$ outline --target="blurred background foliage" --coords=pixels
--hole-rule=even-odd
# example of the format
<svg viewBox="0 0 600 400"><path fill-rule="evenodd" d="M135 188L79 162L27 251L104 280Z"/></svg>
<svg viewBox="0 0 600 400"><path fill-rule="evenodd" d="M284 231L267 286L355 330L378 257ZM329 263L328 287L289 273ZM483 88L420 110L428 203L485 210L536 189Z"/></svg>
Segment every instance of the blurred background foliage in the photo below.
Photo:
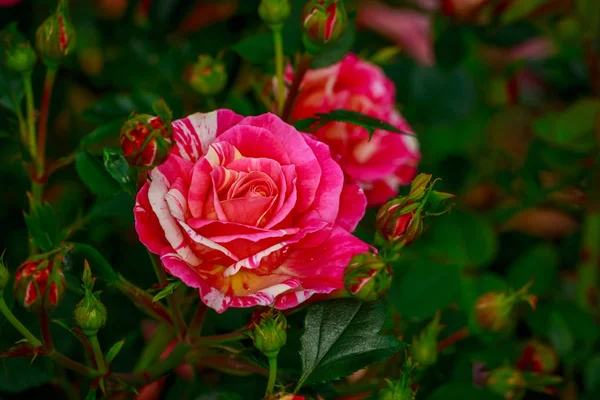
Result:
<svg viewBox="0 0 600 400"><path fill-rule="evenodd" d="M397 261L385 329L409 341L442 308L443 338L471 323L471 314L476 298L487 291L521 287L534 277L531 292L540 298L536 312L524 307L513 334L495 337L478 332L443 354L419 378L418 399L494 399L492 394L472 388L472 360L482 361L489 368L517 362L524 342L533 336L551 345L561 362L557 373L565 378L554 394L562 399L595 399L600 393L600 362L598 314L598 249L600 245L598 171L600 62L597 29L600 11L570 0L522 0L507 9L483 9L466 15L438 10L439 1L395 1L386 5L420 19L397 19L405 33L368 29L378 23L362 13L371 2L347 1L357 23L344 40L347 48L379 64L396 85L399 108L417 133L423 157L418 170L442 178L439 188L457 195L457 210L441 218ZM201 53L221 57L225 61L229 78L226 89L215 98L217 104L247 115L265 112L270 108L268 85L274 70L271 36L256 14L258 0L189 1L183 0L101 0L71 2L71 15L79 38L76 53L59 73L50 112L49 159L60 159L81 148L99 155L104 147L118 147L118 128L131 111L150 112L152 103L162 96L178 117L212 108L211 101L195 93L187 82L190 67ZM58 214L62 226L73 228L71 240L89 243L101 251L119 272L146 289L155 283L151 267L133 229L132 200L111 178L101 174L94 179L101 197L87 190L71 165L56 172L48 183L46 197ZM28 180L22 159L7 87L22 96L21 82L1 66L0 73L0 221L0 249L6 249L5 261L13 271L27 256L27 232L22 213L27 207ZM64 372L39 359L31 366L28 361L11 359L0 362L0 397L11 398L26 390L25 396L41 396L51 383L60 396L80 390L66 381ZM168 377L168 399L259 398L264 388L263 378L234 377L207 370L192 385L175 376ZM117 292L109 290L102 295L110 315L100 340L106 348L123 337L127 340L114 368L130 369L142 347L141 314ZM10 8L0 8L0 27L16 20L21 31L30 39L41 21L55 8L55 0L25 0ZM247 322L249 310L231 310L219 320L212 311L205 327L208 334L232 331ZM284 28L285 55L293 57L301 47L299 14L304 1L293 0L293 15ZM297 369L298 328L290 330L290 344L282 351L282 368ZM77 358L77 340L55 325L56 347ZM400 364L371 369L356 385L397 374ZM0 317L0 348L9 348L19 336ZM70 257L66 270L71 287L77 288L82 261ZM370 210L357 235L371 242L375 210ZM318 59L317 65L325 66L340 59L344 52ZM327 399L337 391L335 384L315 388ZM71 319L69 305L62 306L54 318ZM43 70L34 71L34 88L42 87ZM71 289L64 302L73 306L80 296ZM15 314L34 325L33 318L15 307ZM548 394L530 394L527 399L550 398ZM303 319L294 316L289 321L299 327ZM196 393L222 393L218 395L196 397Z"/></svg>

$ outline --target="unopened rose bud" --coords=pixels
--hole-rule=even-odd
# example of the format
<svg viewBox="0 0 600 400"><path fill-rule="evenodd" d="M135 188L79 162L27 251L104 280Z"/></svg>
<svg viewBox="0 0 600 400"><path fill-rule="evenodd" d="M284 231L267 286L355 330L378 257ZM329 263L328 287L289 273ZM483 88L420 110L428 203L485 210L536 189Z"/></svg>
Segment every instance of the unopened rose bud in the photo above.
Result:
<svg viewBox="0 0 600 400"><path fill-rule="evenodd" d="M38 29L36 35L36 44L44 62L47 66L55 68L62 63L65 58L72 53L75 48L75 31L69 16L67 0L60 0L56 11L46 19Z"/></svg>
<svg viewBox="0 0 600 400"><path fill-rule="evenodd" d="M33 260L27 261L19 267L15 274L14 291L15 297L20 304L27 310L36 313L42 310L49 312L54 311L64 296L66 287L66 283L64 275L60 265L60 258L58 257L52 260Z"/></svg>
<svg viewBox="0 0 600 400"><path fill-rule="evenodd" d="M99 293L93 293L92 291L95 280L91 275L91 271L89 266L86 261L84 271L82 287L84 291L84 297L76 306L73 314L75 322L87 336L91 336L96 335L99 329L105 325L107 318L107 311L105 307L98 298Z"/></svg>
<svg viewBox="0 0 600 400"><path fill-rule="evenodd" d="M524 397L526 389L526 383L521 372L511 367L500 367L491 371L487 377L485 384L485 387L490 391L502 396L505 400L519 400Z"/></svg>
<svg viewBox="0 0 600 400"><path fill-rule="evenodd" d="M348 28L348 16L344 6L344 2L340 0L313 0L308 2L303 11L303 41L307 51L313 55L319 54L324 50L326 46L336 42Z"/></svg>
<svg viewBox="0 0 600 400"><path fill-rule="evenodd" d="M133 115L122 125L120 137L121 147L125 158L130 165L138 167L148 168L155 167L161 164L166 160L170 153L173 145L173 133L171 121L166 121L159 116L154 116L146 114L141 114L137 115Z"/></svg>
<svg viewBox="0 0 600 400"><path fill-rule="evenodd" d="M245 332L252 338L255 347L269 358L276 357L282 347L286 344L287 338L287 322L283 313L278 310L272 308L254 316L249 329Z"/></svg>
<svg viewBox="0 0 600 400"><path fill-rule="evenodd" d="M203 95L210 96L220 93L224 88L227 82L227 73L223 62L208 55L201 55L193 66L190 80L190 84L194 90Z"/></svg>
<svg viewBox="0 0 600 400"><path fill-rule="evenodd" d="M0 257L0 293L6 288L10 279L10 274L8 270L3 261L3 253Z"/></svg>
<svg viewBox="0 0 600 400"><path fill-rule="evenodd" d="M30 73L36 63L37 57L29 41L25 39L17 29L16 23L12 23L2 30L0 40L2 47L6 66L11 70L20 73Z"/></svg>
<svg viewBox="0 0 600 400"><path fill-rule="evenodd" d="M385 296L389 290L392 280L392 270L377 254L369 253L363 253L353 257L346 268L344 276L344 282L346 290L355 297L364 301L370 302L379 300Z"/></svg>
<svg viewBox="0 0 600 400"><path fill-rule="evenodd" d="M526 293L531 283L516 292L489 292L479 297L476 302L475 307L475 320L482 329L492 332L500 332L505 330L511 326L513 313L517 303L526 302L534 309L537 301L536 297Z"/></svg>
<svg viewBox="0 0 600 400"><path fill-rule="evenodd" d="M418 210L419 204L412 202L406 202L404 198L401 198L390 201L380 208L376 220L376 226L379 233L388 241L396 241L400 242L404 245L408 245L416 240L422 233L423 227L421 219L421 215Z"/></svg>
<svg viewBox="0 0 600 400"><path fill-rule="evenodd" d="M529 371L546 374L551 374L558 368L559 360L557 355L553 348L536 340L532 340L527 343L524 348L520 358L516 364L518 368L524 371Z"/></svg>
<svg viewBox="0 0 600 400"><path fill-rule="evenodd" d="M425 366L433 365L437 360L437 339L439 334L443 328L440 324L440 313L437 313L433 320L428 324L418 336L414 337L411 348L411 352L415 360L419 363Z"/></svg>
<svg viewBox="0 0 600 400"><path fill-rule="evenodd" d="M280 29L288 18L291 12L290 0L262 0L258 8L258 12L262 20L272 29Z"/></svg>

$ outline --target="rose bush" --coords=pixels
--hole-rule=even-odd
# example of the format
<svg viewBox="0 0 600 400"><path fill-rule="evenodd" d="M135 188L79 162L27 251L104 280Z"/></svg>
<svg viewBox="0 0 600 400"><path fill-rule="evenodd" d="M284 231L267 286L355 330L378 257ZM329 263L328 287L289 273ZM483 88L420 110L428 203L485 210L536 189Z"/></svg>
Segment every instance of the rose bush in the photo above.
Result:
<svg viewBox="0 0 600 400"><path fill-rule="evenodd" d="M367 245L350 234L363 215L366 203L364 194L356 184L345 183L341 167L332 159L328 146L296 130L271 114L245 118L226 109L206 114L197 113L173 123L175 146L166 162L150 172L148 181L138 193L135 209L136 228L141 241L152 253L159 254L166 270L189 286L199 289L200 296L206 305L222 313L229 307L249 307L259 305L272 305L280 309L294 307L316 293L328 293L343 287L343 272L352 256L368 250Z"/></svg>
<svg viewBox="0 0 600 400"><path fill-rule="evenodd" d="M336 109L343 109L359 112L385 121L395 126L406 134L402 135L381 130L376 131L370 140L366 128L341 122L328 123L314 133L318 139L328 144L333 152L341 157L341 163L346 173L358 182L365 191L370 205L377 205L381 204L397 193L398 186L409 184L416 172L416 167L420 158L418 143L410 126L395 108L395 87L392 81L388 79L380 68L359 58L353 54L349 54L340 62L328 68L312 70L306 73L300 88L301 91L292 113L292 120L298 120L311 117L317 113L326 113Z"/></svg>

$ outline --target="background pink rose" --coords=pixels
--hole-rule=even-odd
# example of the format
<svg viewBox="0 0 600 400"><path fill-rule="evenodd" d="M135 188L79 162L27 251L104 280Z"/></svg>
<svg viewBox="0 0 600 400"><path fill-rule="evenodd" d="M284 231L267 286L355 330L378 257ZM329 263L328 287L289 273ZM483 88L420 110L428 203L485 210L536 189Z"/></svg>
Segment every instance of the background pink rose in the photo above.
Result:
<svg viewBox="0 0 600 400"><path fill-rule="evenodd" d="M292 115L293 120L308 118L317 113L325 113L337 109L344 109L363 113L390 123L399 128L405 135L377 130L370 141L367 130L359 126L338 122L327 124L314 133L317 138L328 144L333 152L341 157L343 170L361 185L365 191L370 205L382 204L397 193L398 186L409 184L416 172L416 167L420 158L417 140L408 124L395 108L395 87L392 81L388 79L379 67L360 59L355 54L349 54L339 63L327 68L308 71L301 85L301 92L295 105Z"/></svg>
<svg viewBox="0 0 600 400"><path fill-rule="evenodd" d="M152 252L160 255L165 269L191 287L198 288L203 302L221 313L229 307L250 307L258 305L271 305L283 309L295 306L316 293L328 293L343 286L343 272L351 256L368 250L367 245L350 234L363 215L366 204L365 196L357 185L344 184L342 169L331 157L328 146L301 133L272 114L244 118L228 110L221 110L206 114L197 113L173 123L176 145L165 163L151 171L149 180L138 193L135 209L136 228L142 242Z"/></svg>

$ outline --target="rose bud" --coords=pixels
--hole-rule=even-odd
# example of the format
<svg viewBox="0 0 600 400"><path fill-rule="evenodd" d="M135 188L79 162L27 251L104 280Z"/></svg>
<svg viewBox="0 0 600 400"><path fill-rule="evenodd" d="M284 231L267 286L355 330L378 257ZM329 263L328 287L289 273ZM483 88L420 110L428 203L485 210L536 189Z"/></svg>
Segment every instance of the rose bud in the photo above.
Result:
<svg viewBox="0 0 600 400"><path fill-rule="evenodd" d="M389 387L382 389L379 393L378 400L414 400L415 396L415 393L412 388L413 384L411 378L411 374L414 368L412 358L408 357L405 364L402 376L397 382L385 379Z"/></svg>
<svg viewBox="0 0 600 400"><path fill-rule="evenodd" d="M56 12L51 15L41 24L36 33L36 46L41 55L44 62L47 66L57 68L67 56L72 53L75 48L75 31L69 16L67 0L60 0Z"/></svg>
<svg viewBox="0 0 600 400"><path fill-rule="evenodd" d="M20 73L30 73L36 63L37 57L29 41L24 38L18 30L16 23L12 23L4 29L0 38L1 43L3 50L4 58L6 66L12 71Z"/></svg>
<svg viewBox="0 0 600 400"><path fill-rule="evenodd" d="M255 347L269 358L276 357L282 347L286 344L287 338L287 322L283 313L275 309L271 308L266 311L258 313L254 316L250 328L245 332L253 341Z"/></svg>
<svg viewBox="0 0 600 400"><path fill-rule="evenodd" d="M291 12L290 0L262 0L258 8L258 12L262 20L272 29L280 29L288 18Z"/></svg>
<svg viewBox="0 0 600 400"><path fill-rule="evenodd" d="M511 367L500 367L491 371L486 379L485 386L488 390L500 395L507 400L518 400L524 397L526 389L526 382L520 371L517 370Z"/></svg>
<svg viewBox="0 0 600 400"><path fill-rule="evenodd" d="M439 334L443 328L440 324L440 313L438 312L433 319L423 330L419 335L413 338L411 349L411 352L415 360L419 363L425 366L433 365L437 360L437 339Z"/></svg>
<svg viewBox="0 0 600 400"><path fill-rule="evenodd" d="M348 26L348 16L344 6L344 2L337 0L313 0L308 2L303 11L303 41L307 51L313 55L321 53L327 45L334 43L339 39L346 30Z"/></svg>
<svg viewBox="0 0 600 400"><path fill-rule="evenodd" d="M389 290L392 280L392 270L377 254L371 253L363 253L353 257L346 268L344 276L344 284L347 291L355 297L364 301L372 302L379 300L385 296Z"/></svg>
<svg viewBox="0 0 600 400"><path fill-rule="evenodd" d="M527 293L528 288L533 283L529 283L517 292L489 292L479 297L476 302L474 313L475 320L482 329L492 332L500 332L505 330L510 326L512 322L511 318L516 305L523 301L527 302L534 310L537 301L537 297Z"/></svg>
<svg viewBox="0 0 600 400"><path fill-rule="evenodd" d="M407 202L405 198L392 200L381 207L377 215L376 222L377 231L388 241L396 241L400 242L404 245L408 245L416 240L422 234L423 226L421 220L420 211L418 211L419 203Z"/></svg>
<svg viewBox="0 0 600 400"><path fill-rule="evenodd" d="M125 158L130 165L138 167L149 168L155 167L161 164L166 160L170 153L173 145L173 133L170 121L165 121L162 117L145 114L133 115L122 125L120 137L121 148Z"/></svg>
<svg viewBox="0 0 600 400"><path fill-rule="evenodd" d="M5 254L0 255L0 293L6 288L10 279L10 274L8 270L3 261L3 256Z"/></svg>
<svg viewBox="0 0 600 400"><path fill-rule="evenodd" d="M82 287L84 291L84 297L75 307L73 315L76 323L87 336L92 336L96 335L99 329L105 325L107 318L107 311L105 307L98 298L99 293L93 293L92 290L95 282L95 278L91 276L91 271L89 265L86 260L84 270Z"/></svg>
<svg viewBox="0 0 600 400"><path fill-rule="evenodd" d="M519 360L517 361L516 366L523 371L529 371L547 374L551 374L558 368L559 360L557 355L553 348L536 340L531 340L525 346Z"/></svg>
<svg viewBox="0 0 600 400"><path fill-rule="evenodd" d="M224 88L227 82L227 74L223 62L208 55L200 55L197 62L194 64L189 82L194 90L202 95L209 96L215 95L221 92Z"/></svg>
<svg viewBox="0 0 600 400"><path fill-rule="evenodd" d="M64 295L66 287L66 283L64 275L59 263L59 258L52 260L33 260L27 261L20 266L15 274L14 293L17 300L26 310L36 313L43 309L48 312L53 311L62 299Z"/></svg>

